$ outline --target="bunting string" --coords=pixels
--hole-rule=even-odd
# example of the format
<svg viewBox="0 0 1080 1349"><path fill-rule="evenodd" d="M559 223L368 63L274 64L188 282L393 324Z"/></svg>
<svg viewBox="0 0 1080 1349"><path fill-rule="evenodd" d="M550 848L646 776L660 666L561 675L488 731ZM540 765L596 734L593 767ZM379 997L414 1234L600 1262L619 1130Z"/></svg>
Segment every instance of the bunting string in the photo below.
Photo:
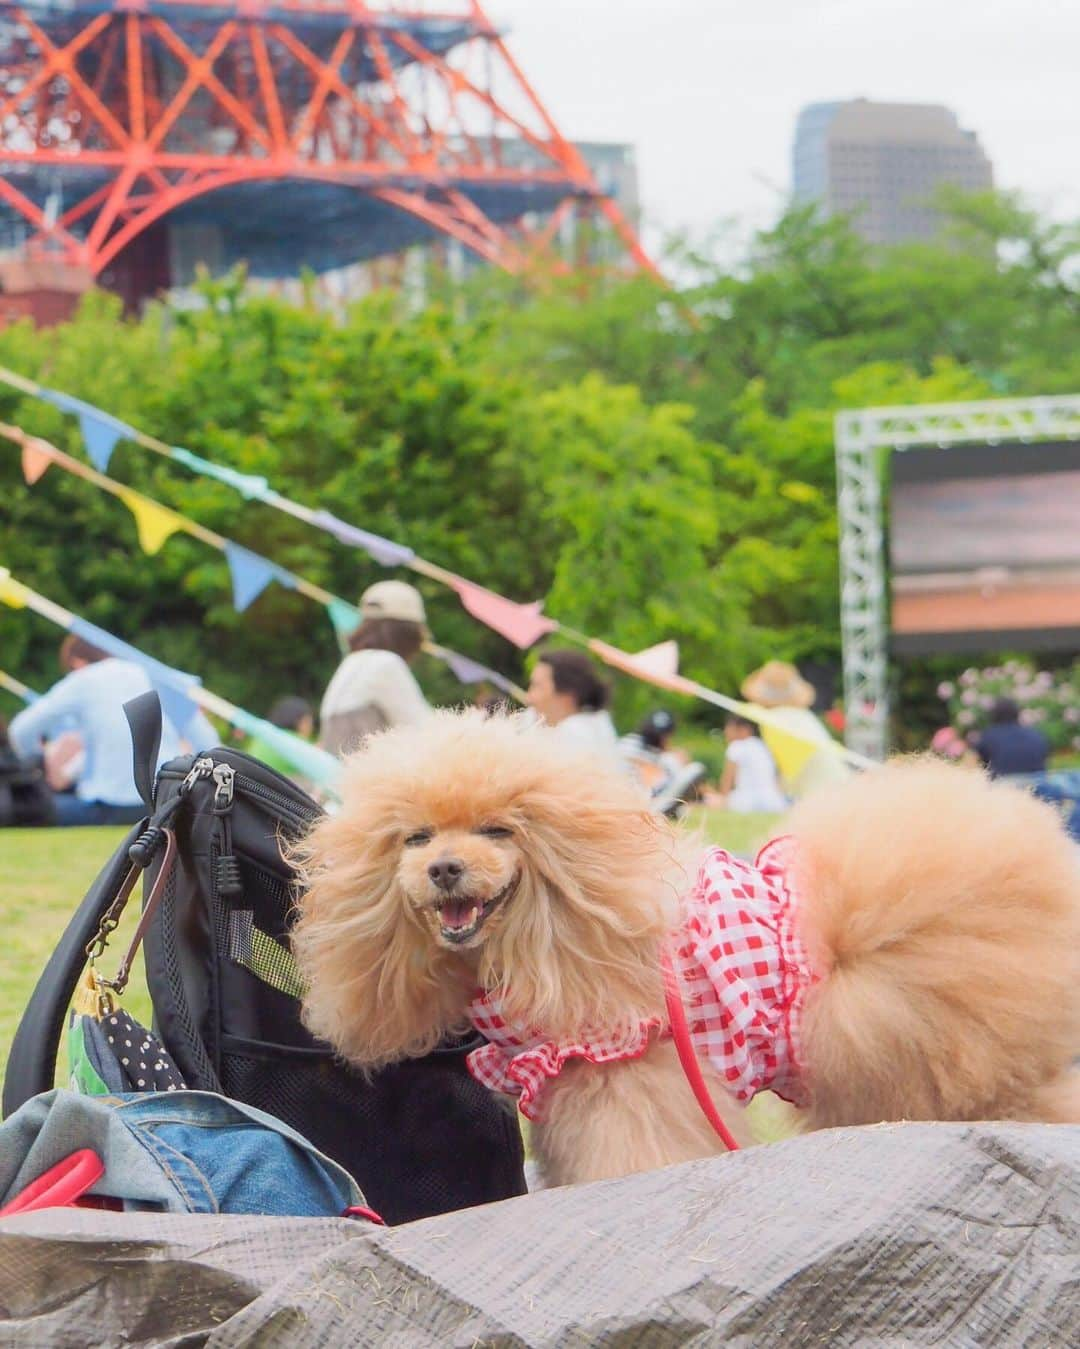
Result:
<svg viewBox="0 0 1080 1349"><path fill-rule="evenodd" d="M261 738L284 757L303 776L336 797L342 761L317 746L250 713L202 687L198 677L166 665L110 633L70 612L12 576L6 567L0 566L0 602L17 609L28 608L65 630L84 637L109 655L132 661L143 668L161 697L164 711L182 736L189 727L196 709L217 717L247 734Z"/></svg>
<svg viewBox="0 0 1080 1349"><path fill-rule="evenodd" d="M604 663L639 680L743 716L770 730L774 744L800 744L803 759L823 749L855 767L870 768L874 762L835 742L826 745L783 725L764 708L737 700L681 676L669 668L673 643L662 643L634 656L542 614L542 601L523 603L508 599L417 555L411 548L359 528L325 510L314 510L277 493L262 476L246 475L163 442L78 399L47 388L0 366L0 382L74 413L78 417L89 456L107 459L121 437L230 486L250 500L260 501L331 535L345 545L359 548L383 566L404 566L455 591L467 612L523 650L556 631L565 639L587 648ZM330 600L322 600L337 627Z"/></svg>
<svg viewBox="0 0 1080 1349"><path fill-rule="evenodd" d="M30 486L38 482L52 463L122 501L133 515L140 544L148 555L156 554L171 535L182 531L225 554L231 577L234 608L241 613L274 581L323 605L341 641L354 631L361 621L361 612L355 605L149 497L85 465L42 438L30 435L18 427L0 423L0 435L20 446L24 478ZM427 641L423 648L446 664L465 683L489 682L523 703L524 691L494 670Z"/></svg>
<svg viewBox="0 0 1080 1349"><path fill-rule="evenodd" d="M39 696L34 690L3 670L0 670L0 687L8 692L21 699L24 703L29 704L37 700Z"/></svg>

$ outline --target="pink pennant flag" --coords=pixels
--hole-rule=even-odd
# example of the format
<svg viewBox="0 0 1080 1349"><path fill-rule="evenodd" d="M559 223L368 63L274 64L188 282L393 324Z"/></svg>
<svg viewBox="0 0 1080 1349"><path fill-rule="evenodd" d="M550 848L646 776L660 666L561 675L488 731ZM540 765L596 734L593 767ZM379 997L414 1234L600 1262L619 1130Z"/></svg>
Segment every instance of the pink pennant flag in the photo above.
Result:
<svg viewBox="0 0 1080 1349"><path fill-rule="evenodd" d="M24 478L28 485L32 485L40 479L53 461L51 453L47 450L32 442L27 442L22 445L21 459Z"/></svg>
<svg viewBox="0 0 1080 1349"><path fill-rule="evenodd" d="M528 648L545 635L557 629L558 625L555 621L542 615L542 601L523 604L512 601L461 578L456 578L452 583L466 611L522 649Z"/></svg>

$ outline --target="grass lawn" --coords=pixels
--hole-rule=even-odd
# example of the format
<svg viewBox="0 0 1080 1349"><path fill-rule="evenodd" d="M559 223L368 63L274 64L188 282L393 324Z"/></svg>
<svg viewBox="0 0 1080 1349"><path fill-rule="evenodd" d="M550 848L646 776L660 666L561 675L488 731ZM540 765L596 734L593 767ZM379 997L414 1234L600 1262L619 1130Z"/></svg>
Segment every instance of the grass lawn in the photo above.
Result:
<svg viewBox="0 0 1080 1349"><path fill-rule="evenodd" d="M67 922L91 884L126 832L122 827L54 830L0 830L0 925L5 935L0 947L0 1084L17 1023L38 979ZM696 810L688 818L689 827L734 852L750 854L775 831L776 817ZM137 920L141 887L137 887L122 923L100 964L107 976L114 973ZM151 1013L139 957L123 1004L141 1023L149 1025ZM754 1104L755 1121L763 1136L773 1137L787 1130L767 1096ZM66 1078L66 1047L62 1044L58 1060L58 1082Z"/></svg>
<svg viewBox="0 0 1080 1349"><path fill-rule="evenodd" d="M126 833L124 828L90 828L82 829L0 830L0 919L5 939L0 945L0 1082L18 1021L39 976L71 916L95 877ZM141 889L137 887L120 928L114 934L101 966L107 975L114 973L137 920ZM140 961L131 978L131 991L123 1003L136 1018L145 1022L150 1014ZM65 1079L66 1049L62 1044L58 1058L59 1080Z"/></svg>

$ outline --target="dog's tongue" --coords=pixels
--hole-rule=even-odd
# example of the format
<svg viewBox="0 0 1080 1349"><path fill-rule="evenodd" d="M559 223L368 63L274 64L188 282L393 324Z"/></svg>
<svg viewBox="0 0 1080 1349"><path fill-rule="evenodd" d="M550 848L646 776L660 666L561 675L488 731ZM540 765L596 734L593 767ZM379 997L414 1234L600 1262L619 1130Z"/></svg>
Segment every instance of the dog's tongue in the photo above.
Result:
<svg viewBox="0 0 1080 1349"><path fill-rule="evenodd" d="M463 901L448 901L440 906L439 910L440 920L445 927L465 927L470 922L477 906L475 902L471 900Z"/></svg>

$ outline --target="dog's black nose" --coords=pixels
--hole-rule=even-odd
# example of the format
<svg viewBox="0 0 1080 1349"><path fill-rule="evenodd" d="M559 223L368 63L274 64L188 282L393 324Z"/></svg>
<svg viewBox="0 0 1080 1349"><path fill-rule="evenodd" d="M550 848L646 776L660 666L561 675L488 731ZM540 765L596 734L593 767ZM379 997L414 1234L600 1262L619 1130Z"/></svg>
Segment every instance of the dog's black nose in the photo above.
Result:
<svg viewBox="0 0 1080 1349"><path fill-rule="evenodd" d="M442 857L428 866L428 875L435 885L446 891L451 891L465 871L465 864L459 859L451 857Z"/></svg>

